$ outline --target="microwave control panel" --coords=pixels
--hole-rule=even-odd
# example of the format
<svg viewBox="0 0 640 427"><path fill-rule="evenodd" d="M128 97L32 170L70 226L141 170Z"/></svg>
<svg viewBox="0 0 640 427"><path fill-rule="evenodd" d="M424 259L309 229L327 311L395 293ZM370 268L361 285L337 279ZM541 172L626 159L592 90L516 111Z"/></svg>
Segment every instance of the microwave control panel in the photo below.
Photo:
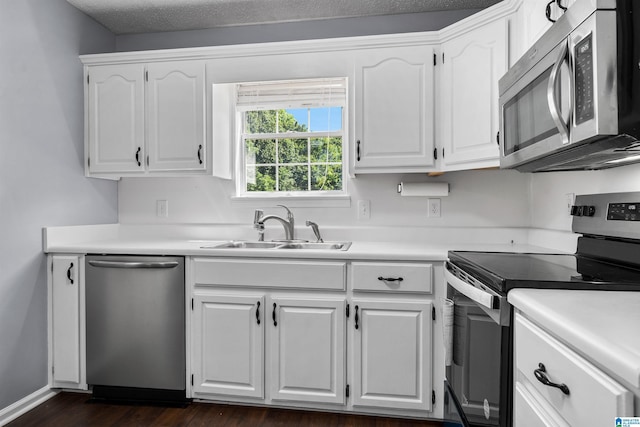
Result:
<svg viewBox="0 0 640 427"><path fill-rule="evenodd" d="M587 37L583 38L574 48L575 66L574 76L575 82L575 118L576 126L594 118L594 111L593 54L592 34L590 33Z"/></svg>

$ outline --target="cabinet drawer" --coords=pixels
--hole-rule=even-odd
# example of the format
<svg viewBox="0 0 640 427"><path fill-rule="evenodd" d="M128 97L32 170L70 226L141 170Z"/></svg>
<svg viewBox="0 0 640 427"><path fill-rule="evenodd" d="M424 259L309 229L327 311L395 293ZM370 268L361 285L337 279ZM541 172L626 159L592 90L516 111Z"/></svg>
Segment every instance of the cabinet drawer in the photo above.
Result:
<svg viewBox="0 0 640 427"><path fill-rule="evenodd" d="M515 353L516 379L523 382L536 391L545 400L545 404L553 408L571 425L585 425L602 426L611 424L614 417L633 416L633 396L629 391L579 355L522 316L517 312L515 319ZM554 383L564 384L568 387L569 395L559 389L544 384L537 379L534 373L540 363L544 364L547 378Z"/></svg>
<svg viewBox="0 0 640 427"><path fill-rule="evenodd" d="M432 293L432 264L404 263L386 263L354 262L351 266L351 272L352 286L353 290L367 291L394 292L407 292Z"/></svg>
<svg viewBox="0 0 640 427"><path fill-rule="evenodd" d="M193 275L196 286L223 286L294 288L337 290L344 290L346 278L346 262L332 262L284 260L198 258L193 261Z"/></svg>

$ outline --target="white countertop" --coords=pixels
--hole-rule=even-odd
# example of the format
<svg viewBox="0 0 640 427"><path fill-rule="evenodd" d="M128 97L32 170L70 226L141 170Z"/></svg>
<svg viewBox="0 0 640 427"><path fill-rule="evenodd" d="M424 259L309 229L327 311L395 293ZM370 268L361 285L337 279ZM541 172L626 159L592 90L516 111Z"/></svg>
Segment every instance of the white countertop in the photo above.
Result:
<svg viewBox="0 0 640 427"><path fill-rule="evenodd" d="M108 225L48 228L44 230L43 249L46 253L77 253L161 255L284 258L344 259L376 259L414 261L445 261L449 250L464 250L510 252L558 252L551 249L528 244L521 230L476 229L429 230L420 235L420 229L412 236L402 235L403 229L398 234L398 240L372 241L370 232L367 240L356 240L363 237L356 232L339 241L353 241L348 251L336 250L265 249L203 248L233 240L242 240L243 235L236 230L218 229L213 231L200 227L152 227L112 224ZM385 238L390 234L388 230L378 234ZM333 234L342 236L347 233L342 232ZM325 241L337 241L330 238Z"/></svg>
<svg viewBox="0 0 640 427"><path fill-rule="evenodd" d="M532 320L591 361L614 378L636 388L640 388L640 292L600 291L525 289L514 289L508 293L508 301Z"/></svg>

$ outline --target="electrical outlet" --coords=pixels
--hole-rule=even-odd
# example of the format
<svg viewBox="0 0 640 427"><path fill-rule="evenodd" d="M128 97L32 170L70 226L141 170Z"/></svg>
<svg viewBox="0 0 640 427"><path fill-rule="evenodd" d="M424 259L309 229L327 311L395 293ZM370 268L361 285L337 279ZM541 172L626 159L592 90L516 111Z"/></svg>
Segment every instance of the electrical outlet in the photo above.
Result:
<svg viewBox="0 0 640 427"><path fill-rule="evenodd" d="M428 217L441 217L441 199L437 198L429 198L428 201Z"/></svg>
<svg viewBox="0 0 640 427"><path fill-rule="evenodd" d="M370 219L370 201L368 200L358 200L357 206L358 208L358 215L357 213L358 220L366 220Z"/></svg>
<svg viewBox="0 0 640 427"><path fill-rule="evenodd" d="M571 213L571 209L575 202L575 193L567 193L565 194L566 200L566 205L567 213L569 214Z"/></svg>
<svg viewBox="0 0 640 427"><path fill-rule="evenodd" d="M156 213L157 217L168 217L168 200L157 200L156 203Z"/></svg>

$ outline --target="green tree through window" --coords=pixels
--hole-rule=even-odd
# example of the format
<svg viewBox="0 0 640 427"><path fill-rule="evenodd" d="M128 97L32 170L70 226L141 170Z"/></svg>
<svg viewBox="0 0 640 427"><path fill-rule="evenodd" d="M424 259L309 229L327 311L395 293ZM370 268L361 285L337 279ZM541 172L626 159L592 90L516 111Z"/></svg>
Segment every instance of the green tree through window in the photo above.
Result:
<svg viewBox="0 0 640 427"><path fill-rule="evenodd" d="M246 111L244 115L243 143L244 149L247 192L297 192L342 191L343 185L343 166L342 107L331 107L329 108L313 108L289 110L282 109L272 110ZM299 118L308 117L301 124Z"/></svg>

